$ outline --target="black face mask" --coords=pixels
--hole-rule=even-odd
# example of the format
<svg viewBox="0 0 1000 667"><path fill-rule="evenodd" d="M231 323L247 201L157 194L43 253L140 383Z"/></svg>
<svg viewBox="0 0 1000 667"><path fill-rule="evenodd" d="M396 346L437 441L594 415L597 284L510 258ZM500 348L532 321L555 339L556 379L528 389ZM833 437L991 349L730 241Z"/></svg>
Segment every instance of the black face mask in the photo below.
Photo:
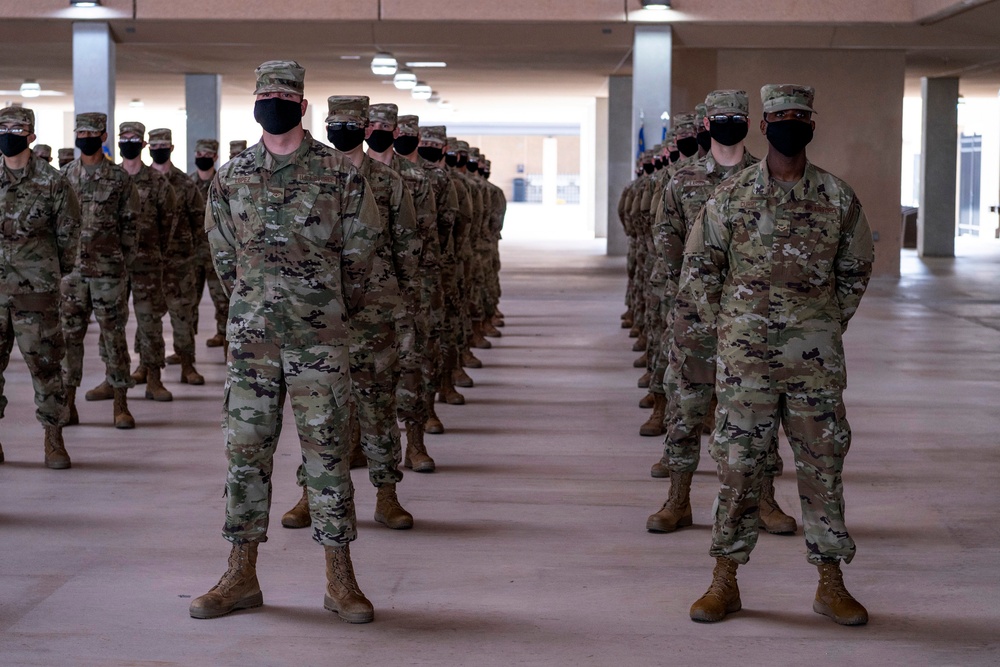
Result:
<svg viewBox="0 0 1000 667"><path fill-rule="evenodd" d="M710 132L706 130L702 130L697 134L697 139L700 149L706 152L710 150L711 146L711 139L712 137Z"/></svg>
<svg viewBox="0 0 1000 667"><path fill-rule="evenodd" d="M663 162L661 158L658 158L654 160L654 167L657 171L663 168Z"/></svg>
<svg viewBox="0 0 1000 667"><path fill-rule="evenodd" d="M484 179L489 180L491 172L491 171L486 170L488 171L483 171L481 172Z"/></svg>
<svg viewBox="0 0 1000 667"><path fill-rule="evenodd" d="M710 120L710 136L721 145L728 146L733 146L744 140L747 135L749 123L741 123L729 122L720 124Z"/></svg>
<svg viewBox="0 0 1000 667"><path fill-rule="evenodd" d="M171 150L170 148L162 148L152 149L152 147L149 151L151 157L154 163L163 165L170 160Z"/></svg>
<svg viewBox="0 0 1000 667"><path fill-rule="evenodd" d="M459 168L465 167L468 162L468 155L459 155L457 165L455 165Z"/></svg>
<svg viewBox="0 0 1000 667"><path fill-rule="evenodd" d="M371 150L378 153L388 150L393 144L394 140L392 131L384 130L373 130L370 135L366 140L366 142Z"/></svg>
<svg viewBox="0 0 1000 667"><path fill-rule="evenodd" d="M788 120L777 122L767 122L766 136L770 144L779 152L787 157L794 157L801 153L813 138L813 129L810 123L793 120Z"/></svg>
<svg viewBox="0 0 1000 667"><path fill-rule="evenodd" d="M301 102L272 97L255 101L254 118L269 134L278 135L285 134L299 125L302 117Z"/></svg>
<svg viewBox="0 0 1000 667"><path fill-rule="evenodd" d="M399 155L408 156L412 154L417 149L419 142L419 137L415 136L404 135L397 138L393 143L394 149Z"/></svg>
<svg viewBox="0 0 1000 667"><path fill-rule="evenodd" d="M445 161L448 167L457 167L458 163L458 158L457 154L447 154L445 157Z"/></svg>
<svg viewBox="0 0 1000 667"><path fill-rule="evenodd" d="M467 162L467 168L470 172L475 173L478 171L478 162L471 161Z"/></svg>
<svg viewBox="0 0 1000 667"><path fill-rule="evenodd" d="M196 168L202 171L207 171L211 170L215 163L215 159L210 157L195 157L195 164Z"/></svg>
<svg viewBox="0 0 1000 667"><path fill-rule="evenodd" d="M674 151L670 151L669 155L670 157L670 161L673 163L678 161L680 157L680 153L678 149Z"/></svg>
<svg viewBox="0 0 1000 667"><path fill-rule="evenodd" d="M692 136L683 138L677 140L677 145L679 152L683 154L686 157L690 157L697 153L698 147L697 138Z"/></svg>
<svg viewBox="0 0 1000 667"><path fill-rule="evenodd" d="M28 140L27 136L19 136L8 133L0 136L0 153L8 157L12 157L18 155L28 148Z"/></svg>
<svg viewBox="0 0 1000 667"><path fill-rule="evenodd" d="M655 168L654 164L648 163L642 165L643 170L646 174L650 174L654 172Z"/></svg>
<svg viewBox="0 0 1000 667"><path fill-rule="evenodd" d="M422 146L417 149L419 156L432 163L437 163L443 156L443 149L431 146Z"/></svg>
<svg viewBox="0 0 1000 667"><path fill-rule="evenodd" d="M361 145L364 140L364 136L365 132L364 128L353 130L343 129L335 130L328 127L327 132L327 137L337 150L344 152L350 151Z"/></svg>
<svg viewBox="0 0 1000 667"><path fill-rule="evenodd" d="M142 148L142 143L126 142L119 142L119 152L124 159L135 159L141 154Z"/></svg>
<svg viewBox="0 0 1000 667"><path fill-rule="evenodd" d="M102 150L102 141L100 137L87 137L85 138L77 138L75 141L75 145L84 155L91 156Z"/></svg>

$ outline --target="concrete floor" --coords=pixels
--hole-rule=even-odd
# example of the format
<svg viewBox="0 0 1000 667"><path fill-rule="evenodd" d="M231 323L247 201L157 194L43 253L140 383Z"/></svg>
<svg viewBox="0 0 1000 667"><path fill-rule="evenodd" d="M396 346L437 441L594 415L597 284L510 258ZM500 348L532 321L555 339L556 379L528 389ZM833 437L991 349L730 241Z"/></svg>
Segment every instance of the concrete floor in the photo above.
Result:
<svg viewBox="0 0 1000 667"><path fill-rule="evenodd" d="M1000 539L997 532L1000 426L1000 253L971 253L956 261L904 259L904 279L875 281L846 337L850 383L847 400L855 438L845 474L849 523L859 554L846 571L847 584L872 613L868 627L842 628L810 611L816 573L805 561L802 538L765 535L739 578L745 610L716 625L689 621L688 608L710 582L709 517L717 483L706 460L694 483L695 526L671 535L648 534L643 522L663 501L667 483L647 476L660 451L660 439L637 436L646 412L639 409L631 341L620 327L624 260L604 257L599 242L504 244L504 336L485 352L466 406L438 408L449 432L427 438L439 470L433 475L406 474L399 495L417 519L413 531L392 532L372 522L374 492L362 471L356 471L360 537L352 549L360 583L377 608L375 624L351 627L323 609L323 554L306 532L282 529L276 520L299 496L293 473L299 457L294 431L286 428L277 454L272 537L261 549L259 569L266 605L216 620L192 620L186 611L191 598L212 587L224 568L229 545L220 538L224 466L219 418L224 369L219 351L199 348L205 387L179 386L175 366L166 373L175 401L166 405L133 398L136 431L113 430L110 403L80 403L82 425L66 430L73 470L53 472L42 467L41 428L33 419L29 378L17 353L7 374L8 411L0 432L8 461L0 467L0 665L493 665L530 664L963 665L1000 663ZM787 474L776 482L780 503L798 517L794 477ZM100 380L95 327L89 337L85 389Z"/></svg>

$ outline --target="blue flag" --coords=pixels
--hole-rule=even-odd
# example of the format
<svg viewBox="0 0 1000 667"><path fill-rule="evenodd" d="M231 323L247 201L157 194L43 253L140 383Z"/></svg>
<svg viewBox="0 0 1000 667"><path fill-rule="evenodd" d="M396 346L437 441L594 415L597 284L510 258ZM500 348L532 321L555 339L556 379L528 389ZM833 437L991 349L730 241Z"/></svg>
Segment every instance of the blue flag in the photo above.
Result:
<svg viewBox="0 0 1000 667"><path fill-rule="evenodd" d="M637 153L636 158L637 160L641 158L642 153L646 150L645 146L644 129L644 123L641 122L640 127L638 134L637 149Z"/></svg>

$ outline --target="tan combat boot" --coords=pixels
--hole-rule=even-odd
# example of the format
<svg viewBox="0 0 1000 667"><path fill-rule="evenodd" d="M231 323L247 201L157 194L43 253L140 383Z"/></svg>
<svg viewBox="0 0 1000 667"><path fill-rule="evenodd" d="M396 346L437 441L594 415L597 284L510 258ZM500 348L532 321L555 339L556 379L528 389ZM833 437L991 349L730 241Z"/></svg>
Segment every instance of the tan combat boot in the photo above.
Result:
<svg viewBox="0 0 1000 667"><path fill-rule="evenodd" d="M350 623L366 623L374 621L374 611L372 603L362 594L355 577L348 544L339 547L325 546L327 585L324 606L327 610L336 612L341 619Z"/></svg>
<svg viewBox="0 0 1000 667"><path fill-rule="evenodd" d="M459 366L453 371L453 381L456 386L466 388L470 388L474 386L474 380L466 373L465 369Z"/></svg>
<svg viewBox="0 0 1000 667"><path fill-rule="evenodd" d="M44 425L44 463L47 468L54 469L67 469L71 467L71 460L65 448L62 433L62 427L49 425Z"/></svg>
<svg viewBox="0 0 1000 667"><path fill-rule="evenodd" d="M348 456L350 469L364 468L368 466L368 461L361 444L361 437L360 422L356 414L351 415L349 438L349 445Z"/></svg>
<svg viewBox="0 0 1000 667"><path fill-rule="evenodd" d="M281 525L286 528L303 528L311 526L311 518L309 506L307 489L303 488L301 498L292 509L283 514L281 521Z"/></svg>
<svg viewBox="0 0 1000 667"><path fill-rule="evenodd" d="M644 352L641 356L634 360L632 364L634 368L646 368L648 364L648 355Z"/></svg>
<svg viewBox="0 0 1000 667"><path fill-rule="evenodd" d="M472 337L469 345L478 349L488 349L492 348L492 343L483 336L482 327L482 322L473 322L471 326L472 330Z"/></svg>
<svg viewBox="0 0 1000 667"><path fill-rule="evenodd" d="M173 400L172 394L163 386L161 378L161 369L157 367L155 368L151 367L146 370L146 374L147 386L145 392L145 398L148 399L161 402L168 402Z"/></svg>
<svg viewBox="0 0 1000 667"><path fill-rule="evenodd" d="M633 317L631 309L627 309L624 313L621 314L620 319L623 321L629 320L633 319Z"/></svg>
<svg viewBox="0 0 1000 667"><path fill-rule="evenodd" d="M90 401L110 400L114 398L114 388L105 380L94 388L85 393L85 400Z"/></svg>
<svg viewBox="0 0 1000 667"><path fill-rule="evenodd" d="M442 374L441 379L441 384L439 390L439 399L443 402L453 405L464 405L465 401L464 396L455 389L453 374L454 366L448 365Z"/></svg>
<svg viewBox="0 0 1000 667"><path fill-rule="evenodd" d="M397 497L395 484L384 484L377 489L376 505L374 515L374 520L394 530L403 530L413 528L413 516L402 507Z"/></svg>
<svg viewBox="0 0 1000 667"><path fill-rule="evenodd" d="M77 408L75 404L76 388L67 386L66 389L66 402L68 413L68 418L67 425L79 425L79 416Z"/></svg>
<svg viewBox="0 0 1000 667"><path fill-rule="evenodd" d="M638 323L634 323L631 328L629 332L629 338L638 338L641 333L641 328Z"/></svg>
<svg viewBox="0 0 1000 667"><path fill-rule="evenodd" d="M656 478L668 478L670 474L666 459L662 458L651 466L650 473L651 477Z"/></svg>
<svg viewBox="0 0 1000 667"><path fill-rule="evenodd" d="M638 336L638 337L632 347L632 352L643 352L647 350L648 344L648 340L645 334L643 333Z"/></svg>
<svg viewBox="0 0 1000 667"><path fill-rule="evenodd" d="M794 535L798 526L794 518L784 513L774 498L774 477L766 476L763 481L759 505L759 512L760 524L766 532L773 534Z"/></svg>
<svg viewBox="0 0 1000 667"><path fill-rule="evenodd" d="M505 326L505 321L502 315L498 311L491 320L491 322L495 327L499 327L501 328Z"/></svg>
<svg viewBox="0 0 1000 667"><path fill-rule="evenodd" d="M466 368L478 369L483 367L482 362L472 353L471 349L466 348L461 354L459 365Z"/></svg>
<svg viewBox="0 0 1000 667"><path fill-rule="evenodd" d="M132 378L136 384L145 384L147 380L147 369L144 364L140 363L132 374Z"/></svg>
<svg viewBox="0 0 1000 667"><path fill-rule="evenodd" d="M664 424L667 401L665 394L654 394L654 403L653 410L646 422L642 424L639 430L640 435L649 437L665 435L666 429Z"/></svg>
<svg viewBox="0 0 1000 667"><path fill-rule="evenodd" d="M707 592L693 604L690 610L690 616L692 620L702 622L716 622L721 620L728 614L741 610L741 603L736 574L738 565L735 561L722 557L717 557L712 582Z"/></svg>
<svg viewBox="0 0 1000 667"><path fill-rule="evenodd" d="M179 354L175 353L174 354L168 355L165 359L165 363L168 365L177 365L181 363L181 358Z"/></svg>
<svg viewBox="0 0 1000 667"><path fill-rule="evenodd" d="M485 319L482 323L482 331L484 336L489 337L497 338L502 337L502 333L494 326L493 322L489 319Z"/></svg>
<svg viewBox="0 0 1000 667"><path fill-rule="evenodd" d="M206 340L206 347L212 348L217 347L222 347L225 342L225 335L221 333L218 333L211 337Z"/></svg>
<svg viewBox="0 0 1000 667"><path fill-rule="evenodd" d="M180 382L193 385L203 385L205 382L204 377L197 372L194 366L194 360L192 356L185 355L181 357L181 365Z"/></svg>
<svg viewBox="0 0 1000 667"><path fill-rule="evenodd" d="M645 409L650 409L654 407L655 403L655 396L652 392L648 392L639 402L639 407Z"/></svg>
<svg viewBox="0 0 1000 667"><path fill-rule="evenodd" d="M114 427L120 429L130 429L135 428L135 421L128 408L127 401L127 390L124 388L114 388Z"/></svg>
<svg viewBox="0 0 1000 667"><path fill-rule="evenodd" d="M219 617L239 609L253 608L263 605L263 597L256 574L256 566L259 542L250 542L241 544L234 544L229 557L228 568L219 581L209 592L192 601L189 608L190 616L197 619L206 619Z"/></svg>
<svg viewBox="0 0 1000 667"><path fill-rule="evenodd" d="M672 532L681 527L692 526L693 520L689 494L694 472L679 472L669 471L670 487L667 499L659 511L649 516L646 525L646 529L651 532L662 533Z"/></svg>
<svg viewBox="0 0 1000 667"><path fill-rule="evenodd" d="M440 419L436 414L434 407L434 400L433 397L427 402L428 418L424 427L424 432L432 434L443 434L445 431L443 424Z"/></svg>
<svg viewBox="0 0 1000 667"><path fill-rule="evenodd" d="M640 378L637 383L638 388L648 389L650 385L651 381L651 372L647 370Z"/></svg>
<svg viewBox="0 0 1000 667"><path fill-rule="evenodd" d="M817 565L820 577L816 595L813 605L814 611L830 618L835 622L842 625L865 625L868 621L868 614L866 609L852 597L845 587L839 562L826 564Z"/></svg>
<svg viewBox="0 0 1000 667"><path fill-rule="evenodd" d="M424 443L424 431L422 426L418 424L406 424L406 447L404 461L404 466L416 472L433 472L435 469L435 462L429 455L426 450Z"/></svg>

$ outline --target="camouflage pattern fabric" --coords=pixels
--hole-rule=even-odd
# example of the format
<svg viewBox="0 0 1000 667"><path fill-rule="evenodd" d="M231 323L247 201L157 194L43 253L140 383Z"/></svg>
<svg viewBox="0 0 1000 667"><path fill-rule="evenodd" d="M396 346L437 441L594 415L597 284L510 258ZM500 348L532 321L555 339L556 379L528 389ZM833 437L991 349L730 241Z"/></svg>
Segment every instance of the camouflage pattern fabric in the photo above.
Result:
<svg viewBox="0 0 1000 667"><path fill-rule="evenodd" d="M70 272L78 252L80 211L76 196L65 177L41 159L31 155L25 168L16 174L6 167L6 158L0 157L0 203L2 210L0 229L0 419L4 414L7 403L4 377L15 339L31 375L38 421L45 425L63 425L67 418L61 364L64 351L64 343L59 314L59 287L62 276Z"/></svg>
<svg viewBox="0 0 1000 667"><path fill-rule="evenodd" d="M255 145L219 169L209 193L205 223L217 271L231 296L227 338L231 343L226 388L224 427L229 473L227 479L227 515L223 535L233 543L266 540L274 449L281 429L281 406L285 393L291 394L303 459L303 478L309 493L315 540L330 547L348 543L356 537L353 492L346 460L350 394L348 319L361 308L371 272L374 240L379 230L378 212L366 182L345 158L307 134L301 146L280 169L262 144Z"/></svg>
<svg viewBox="0 0 1000 667"><path fill-rule="evenodd" d="M99 353L106 366L106 379L113 388L129 388L135 385L130 373L130 359L125 332L125 326L128 318L127 285L124 279L119 277L86 277L74 271L64 279L61 297L61 316L65 345L63 367L65 384L69 387L79 387L82 381L82 371L85 339L91 316L95 317L100 328L99 343Z"/></svg>
<svg viewBox="0 0 1000 667"><path fill-rule="evenodd" d="M854 191L841 180L808 162L802 179L787 193L772 181L765 161L735 175L716 190L697 219L686 245L679 294L695 305L700 321L717 330L716 391L719 402L714 435L722 484L718 498L711 554L746 563L757 539L760 486L768 448L780 419L795 457L808 559L812 563L852 560L856 548L845 526L841 472L851 437L842 395L846 382L842 335L859 304L871 274L874 250L870 228ZM686 354L689 345L674 333L679 349Z"/></svg>
<svg viewBox="0 0 1000 667"><path fill-rule="evenodd" d="M194 248L194 256L195 304L193 322L194 333L198 333L199 312L198 308L207 285L209 295L213 304L216 324L216 334L224 336L228 315L229 299L215 270L210 251L207 235L201 225L193 240ZM208 190L213 180L201 180L196 172L191 174L191 178L206 202L208 198Z"/></svg>
<svg viewBox="0 0 1000 667"><path fill-rule="evenodd" d="M205 201L197 187L186 174L175 166L171 166L167 177L177 196L177 222L175 235L191 239L191 250L186 254L177 253L181 246L175 247L173 253L168 254L164 267L164 287L173 336L174 349L179 356L195 360L195 325L200 294L196 292L197 287L195 270L198 262L195 245L196 239L201 239L205 218Z"/></svg>

